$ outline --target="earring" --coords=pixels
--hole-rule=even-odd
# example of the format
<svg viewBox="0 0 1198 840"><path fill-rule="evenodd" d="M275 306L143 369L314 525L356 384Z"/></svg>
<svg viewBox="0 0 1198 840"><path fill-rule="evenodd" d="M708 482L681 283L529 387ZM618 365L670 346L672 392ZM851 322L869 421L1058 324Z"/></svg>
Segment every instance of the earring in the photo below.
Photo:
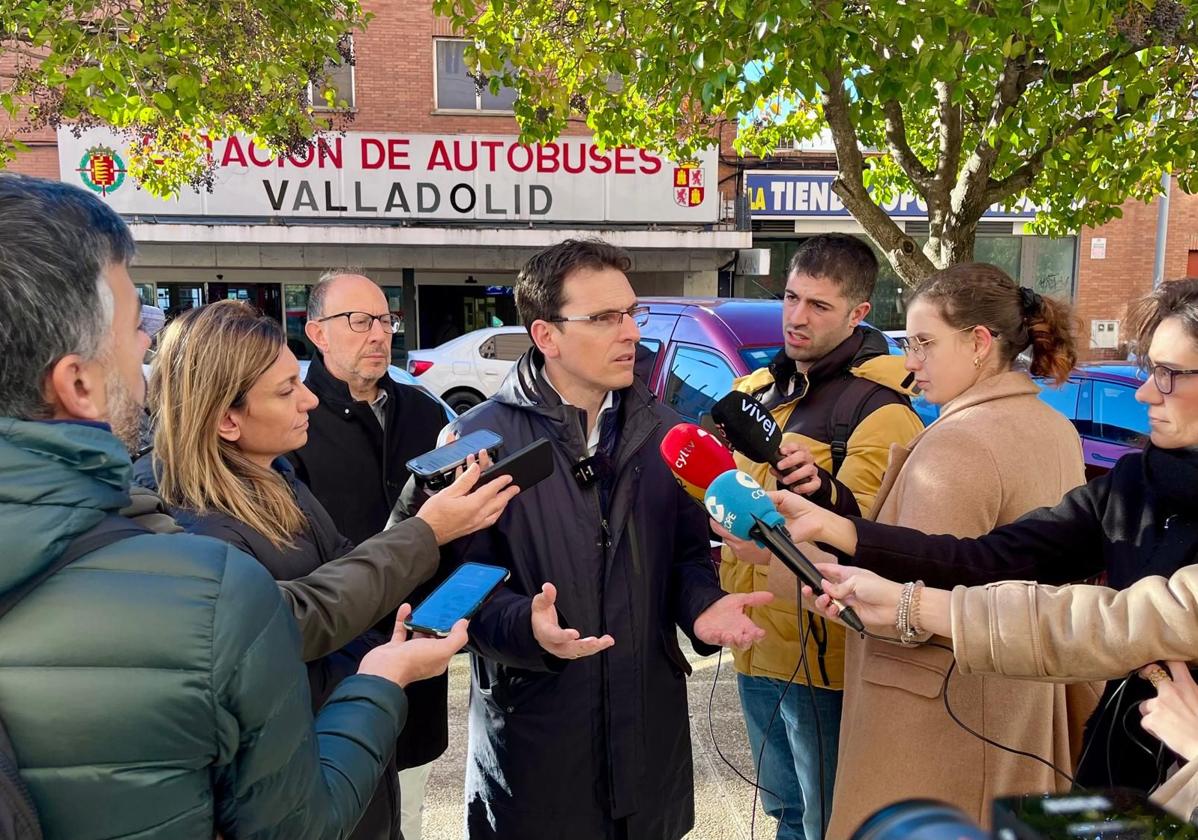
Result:
<svg viewBox="0 0 1198 840"><path fill-rule="evenodd" d="M973 364L975 368L976 368L980 367L981 363L981 358L976 356L973 360Z"/></svg>

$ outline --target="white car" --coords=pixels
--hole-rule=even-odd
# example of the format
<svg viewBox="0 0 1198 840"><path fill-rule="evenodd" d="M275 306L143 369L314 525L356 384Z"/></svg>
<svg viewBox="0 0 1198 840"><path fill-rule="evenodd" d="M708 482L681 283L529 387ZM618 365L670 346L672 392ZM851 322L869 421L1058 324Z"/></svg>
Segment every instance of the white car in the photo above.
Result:
<svg viewBox="0 0 1198 840"><path fill-rule="evenodd" d="M460 414L480 403L495 393L515 361L531 347L531 339L523 325L477 329L434 348L408 351L408 371L428 390L441 398Z"/></svg>

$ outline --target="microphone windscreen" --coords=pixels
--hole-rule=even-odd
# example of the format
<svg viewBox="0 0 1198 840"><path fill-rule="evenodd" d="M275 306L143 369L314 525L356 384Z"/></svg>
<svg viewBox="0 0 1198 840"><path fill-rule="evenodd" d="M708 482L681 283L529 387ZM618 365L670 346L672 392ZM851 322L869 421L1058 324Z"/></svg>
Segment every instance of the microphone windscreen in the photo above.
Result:
<svg viewBox="0 0 1198 840"><path fill-rule="evenodd" d="M781 427L762 403L750 394L733 391L715 403L711 411L713 419L721 426L725 436L733 448L755 463L776 463L782 436Z"/></svg>
<svg viewBox="0 0 1198 840"><path fill-rule="evenodd" d="M759 520L767 526L784 523L783 517L779 514L761 486L747 473L737 470L730 470L716 478L709 486L705 502L709 515L733 535L741 539L750 539L753 527Z"/></svg>
<svg viewBox="0 0 1198 840"><path fill-rule="evenodd" d="M680 423L669 430L663 438L659 448L662 458L690 496L701 501L705 500L705 491L715 477L736 467L731 453L712 435L692 423Z"/></svg>

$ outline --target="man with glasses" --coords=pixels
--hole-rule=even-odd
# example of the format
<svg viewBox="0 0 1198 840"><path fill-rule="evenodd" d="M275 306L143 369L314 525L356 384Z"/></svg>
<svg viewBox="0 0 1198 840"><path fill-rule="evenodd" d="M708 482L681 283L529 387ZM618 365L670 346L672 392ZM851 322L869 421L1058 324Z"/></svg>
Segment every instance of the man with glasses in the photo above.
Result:
<svg viewBox="0 0 1198 840"><path fill-rule="evenodd" d="M504 565L512 572L507 584L476 613L470 626L473 660L466 787L468 835L473 839L679 840L694 823L693 780L685 676L691 670L677 640L680 628L700 653L713 653L722 645L747 646L761 635L743 609L770 600L769 593L728 596L719 587L710 557L705 513L680 489L658 452L661 439L680 418L656 400L634 373L640 325L648 319L626 276L631 261L623 251L600 240L568 240L534 255L517 277L514 300L535 345L515 365L495 395L454 423L460 434L486 428L502 435L507 454L542 439L551 443L555 473L515 498L493 528L450 545L456 559Z"/></svg>
<svg viewBox="0 0 1198 840"><path fill-rule="evenodd" d="M389 309L386 297L377 283L353 268L327 271L310 291L305 333L320 352L311 362L304 382L321 401L309 415L308 444L290 455L298 477L307 484L331 516L340 533L357 544L383 530L409 477L406 461L436 447L438 434L447 422L443 407L419 389L394 382L386 372L391 361L391 340L402 322ZM448 678L444 674L414 686L409 693L409 722L398 740L397 749L404 840L420 840L420 814L431 762L444 752L448 744L447 699ZM439 573L408 596L413 605L419 604L443 577Z"/></svg>

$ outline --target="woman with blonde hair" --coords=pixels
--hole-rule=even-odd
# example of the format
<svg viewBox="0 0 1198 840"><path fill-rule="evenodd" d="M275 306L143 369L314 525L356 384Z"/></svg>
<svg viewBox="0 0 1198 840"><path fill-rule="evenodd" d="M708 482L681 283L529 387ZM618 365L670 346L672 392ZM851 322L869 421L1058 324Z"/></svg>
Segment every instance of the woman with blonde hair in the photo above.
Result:
<svg viewBox="0 0 1198 840"><path fill-rule="evenodd" d="M473 464L452 486L430 498L415 516L355 547L338 533L330 517L283 456L307 442L307 414L318 401L300 379L299 365L279 324L237 301L223 301L183 313L163 333L150 378L150 402L156 427L154 452L135 466L136 481L157 491L181 525L188 531L223 539L256 558L278 580L300 628L314 706L318 708L339 681L354 672L362 655L387 638L387 628L371 629L390 616L413 588L433 575L439 562L438 545L493 524L517 490L506 477L472 491L480 469ZM399 803L395 772L386 772L353 838L393 838L398 836Z"/></svg>
<svg viewBox="0 0 1198 840"><path fill-rule="evenodd" d="M1021 287L994 265L961 264L937 273L918 287L907 310L906 367L929 402L942 406L941 417L904 447L893 447L872 513L875 521L961 536L976 536L1052 502L1085 480L1080 439L1070 423L1038 398L1039 388L1016 360L1030 346L1032 373L1063 381L1077 358L1069 307ZM942 696L952 655L930 646L904 646L850 635L846 644L845 688L837 775L827 837L846 837L874 811L892 802L913 797L933 797L953 803L980 821L988 821L991 799L1004 794L1061 788L1068 783L1042 764L991 747L956 724L946 712ZM1072 745L1098 697L1089 687L1078 697L1068 697L1065 687L978 676L951 680L952 709L964 723L992 740L1051 758L1057 765L1072 766Z"/></svg>

